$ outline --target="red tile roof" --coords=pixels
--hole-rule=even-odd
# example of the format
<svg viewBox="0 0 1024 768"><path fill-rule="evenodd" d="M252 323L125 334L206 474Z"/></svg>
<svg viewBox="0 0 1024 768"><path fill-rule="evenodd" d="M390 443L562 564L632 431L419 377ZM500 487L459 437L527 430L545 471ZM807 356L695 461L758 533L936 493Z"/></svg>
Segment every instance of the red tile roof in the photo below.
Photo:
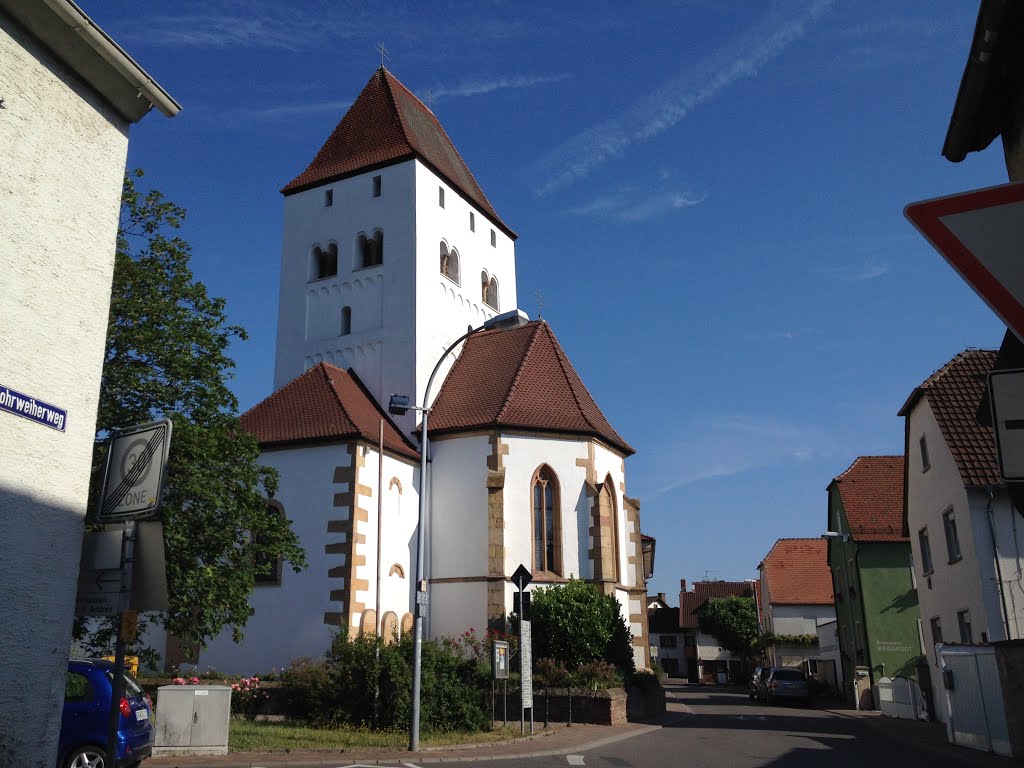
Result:
<svg viewBox="0 0 1024 768"><path fill-rule="evenodd" d="M679 626L686 629L694 629L698 628L698 619L695 612L699 605L697 602L697 595L693 592L680 592Z"/></svg>
<svg viewBox="0 0 1024 768"><path fill-rule="evenodd" d="M667 607L648 610L648 627L649 633L677 633L682 629L679 624L679 611L675 608Z"/></svg>
<svg viewBox="0 0 1024 768"><path fill-rule="evenodd" d="M680 591L680 600L679 619L681 627L688 628L697 628L698 624L696 612L700 607L710 599L737 596L752 596L753 583L742 581L737 582L708 580L694 582L692 592Z"/></svg>
<svg viewBox="0 0 1024 768"><path fill-rule="evenodd" d="M833 605L834 596L831 572L827 560L827 541L820 539L779 539L759 566L765 575L767 595L763 596L770 605Z"/></svg>
<svg viewBox="0 0 1024 768"><path fill-rule="evenodd" d="M547 323L539 320L508 330L483 331L469 337L446 379L430 413L430 434L455 433L484 428L523 429L557 433L579 434L599 438L626 456L636 453L609 423L576 373Z"/></svg>
<svg viewBox="0 0 1024 768"><path fill-rule="evenodd" d="M833 489L839 494L853 538L858 541L910 541L903 534L904 472L904 456L862 456L855 460L847 470L833 480L829 487L830 494Z"/></svg>
<svg viewBox="0 0 1024 768"><path fill-rule="evenodd" d="M907 416L922 397L927 399L945 440L955 460L964 486L1000 486L1004 484L1000 476L991 427L980 424L975 417L987 386L987 376L995 364L997 354L995 350L968 349L960 353L915 389L899 412L899 416Z"/></svg>
<svg viewBox="0 0 1024 768"><path fill-rule="evenodd" d="M433 113L388 71L382 67L376 71L307 168L280 191L288 195L329 182L416 157L429 166L476 206L510 237L517 237L500 218Z"/></svg>
<svg viewBox="0 0 1024 768"><path fill-rule="evenodd" d="M353 371L346 371L326 363L319 363L256 405L241 416L242 427L257 437L261 447L274 447L293 443L361 438L375 444L379 441L379 423L383 417L385 449L409 458L419 458L419 453L401 433L377 404Z"/></svg>

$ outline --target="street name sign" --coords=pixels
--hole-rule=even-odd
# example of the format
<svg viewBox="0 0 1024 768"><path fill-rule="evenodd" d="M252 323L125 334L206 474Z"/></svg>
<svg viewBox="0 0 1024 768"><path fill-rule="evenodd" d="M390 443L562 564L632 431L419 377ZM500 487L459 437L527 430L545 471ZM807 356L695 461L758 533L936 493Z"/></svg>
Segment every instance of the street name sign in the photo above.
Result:
<svg viewBox="0 0 1024 768"><path fill-rule="evenodd" d="M63 409L0 384L0 410L17 415L61 432L65 432L67 419L67 411Z"/></svg>
<svg viewBox="0 0 1024 768"><path fill-rule="evenodd" d="M1024 341L1024 183L1013 183L909 204L904 211L905 215L943 257L1016 335Z"/></svg>
<svg viewBox="0 0 1024 768"><path fill-rule="evenodd" d="M170 443L172 424L167 418L154 422L114 432L111 438L98 516L99 522L134 520L153 514L159 507Z"/></svg>

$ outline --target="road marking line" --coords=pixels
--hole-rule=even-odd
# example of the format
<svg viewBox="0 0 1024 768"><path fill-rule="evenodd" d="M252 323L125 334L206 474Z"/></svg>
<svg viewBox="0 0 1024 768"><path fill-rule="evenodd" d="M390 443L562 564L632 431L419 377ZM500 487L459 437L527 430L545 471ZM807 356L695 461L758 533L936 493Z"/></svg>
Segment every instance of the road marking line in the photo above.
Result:
<svg viewBox="0 0 1024 768"><path fill-rule="evenodd" d="M579 755L571 754L566 756L569 765L580 766L584 765L584 755Z"/></svg>

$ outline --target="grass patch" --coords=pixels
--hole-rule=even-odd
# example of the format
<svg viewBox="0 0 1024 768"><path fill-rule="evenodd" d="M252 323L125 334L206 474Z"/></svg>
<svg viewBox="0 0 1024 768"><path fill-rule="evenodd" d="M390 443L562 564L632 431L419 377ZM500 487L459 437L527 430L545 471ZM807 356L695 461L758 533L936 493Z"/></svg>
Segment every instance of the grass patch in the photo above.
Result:
<svg viewBox="0 0 1024 768"><path fill-rule="evenodd" d="M405 749L408 745L408 733L395 731L384 732L344 727L323 729L284 723L231 719L229 741L231 751L268 751L337 750L359 748ZM421 746L452 746L470 743L481 743L505 740L520 736L519 728L508 727L482 732L422 733Z"/></svg>

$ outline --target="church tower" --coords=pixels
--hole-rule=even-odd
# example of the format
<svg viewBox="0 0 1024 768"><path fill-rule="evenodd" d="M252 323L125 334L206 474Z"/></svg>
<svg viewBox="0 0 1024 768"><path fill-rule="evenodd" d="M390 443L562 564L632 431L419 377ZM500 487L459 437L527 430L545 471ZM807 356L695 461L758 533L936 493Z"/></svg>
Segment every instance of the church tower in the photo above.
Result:
<svg viewBox="0 0 1024 768"><path fill-rule="evenodd" d="M420 406L429 374L445 348L468 329L517 306L514 232L500 219L433 113L385 68L378 69L306 169L281 190L285 199L274 387L276 391L321 361L354 370L376 401L386 406L391 393L404 394ZM409 433L418 421L414 411L397 421Z"/></svg>

